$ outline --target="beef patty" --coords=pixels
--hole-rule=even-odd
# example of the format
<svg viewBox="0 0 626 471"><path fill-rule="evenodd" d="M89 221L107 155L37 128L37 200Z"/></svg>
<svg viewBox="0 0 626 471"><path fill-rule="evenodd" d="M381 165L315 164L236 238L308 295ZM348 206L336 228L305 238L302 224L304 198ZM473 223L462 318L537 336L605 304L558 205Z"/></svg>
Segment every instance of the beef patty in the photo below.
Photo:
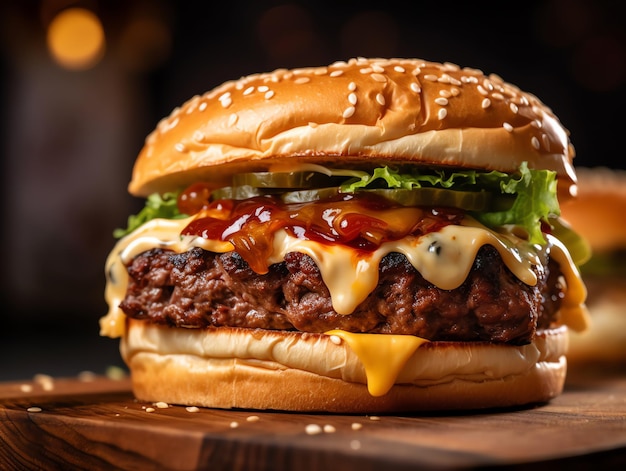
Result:
<svg viewBox="0 0 626 471"><path fill-rule="evenodd" d="M199 328L219 326L323 332L334 329L363 333L409 334L435 341L487 341L520 345L530 342L537 328L547 327L553 322L562 296L559 266L551 261L536 269L538 280L537 286L528 286L517 279L504 264L497 251L489 245L480 249L469 275L461 286L452 290L442 290L425 280L401 253L389 253L380 262L378 287L349 315L340 315L333 310L330 294L315 263L308 255L296 252L288 253L284 261L271 266L268 274L259 275L235 252L217 254L198 248L179 254L162 249L149 250L135 257L128 266L129 282L126 296L120 307L130 317L178 327Z"/></svg>

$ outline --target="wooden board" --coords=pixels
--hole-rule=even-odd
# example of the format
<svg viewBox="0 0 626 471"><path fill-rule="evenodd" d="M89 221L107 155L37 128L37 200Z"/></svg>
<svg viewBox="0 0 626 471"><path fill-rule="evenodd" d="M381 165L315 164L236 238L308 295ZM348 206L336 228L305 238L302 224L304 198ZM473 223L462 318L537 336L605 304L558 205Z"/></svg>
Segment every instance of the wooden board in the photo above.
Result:
<svg viewBox="0 0 626 471"><path fill-rule="evenodd" d="M565 393L548 404L512 410L448 414L429 414L393 416L338 415L202 409L192 413L182 406L159 407L134 400L128 380L111 380L103 377L58 379L44 378L26 382L0 383L0 469L140 469L330 470L419 469L464 469L503 464L514 469L541 469L561 465L620 466L626 462L626 378L622 374L569 381Z"/></svg>

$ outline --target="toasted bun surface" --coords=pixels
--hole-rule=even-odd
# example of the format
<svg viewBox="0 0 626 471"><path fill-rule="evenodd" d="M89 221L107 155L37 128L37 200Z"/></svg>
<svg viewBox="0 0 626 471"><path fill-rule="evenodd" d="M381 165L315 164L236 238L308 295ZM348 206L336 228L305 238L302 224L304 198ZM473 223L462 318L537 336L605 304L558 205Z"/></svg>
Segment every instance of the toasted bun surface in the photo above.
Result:
<svg viewBox="0 0 626 471"><path fill-rule="evenodd" d="M532 344L518 347L483 343L433 342L418 348L400 373L393 388L385 396L373 397L367 390L365 373L359 360L344 342L334 343L328 335L226 328L200 330L171 328L129 319L128 334L122 340L122 353L131 371L134 393L139 400L223 408L241 408L352 413L465 409L512 406L547 401L562 392L566 371L567 328L561 328L540 333Z"/></svg>
<svg viewBox="0 0 626 471"><path fill-rule="evenodd" d="M485 76L482 72L453 65L405 59L355 59L324 67L278 71L254 75L224 84L201 96L196 96L161 121L155 131L149 135L135 165L128 191L138 196L178 189L201 179L227 185L233 172L265 170L275 164L286 165L303 162L355 165L374 161L423 163L513 172L526 160L531 168L552 169L558 173L560 197L564 200L573 190L575 178L572 162L574 154L566 131L551 111L533 95L523 92L494 75Z"/></svg>

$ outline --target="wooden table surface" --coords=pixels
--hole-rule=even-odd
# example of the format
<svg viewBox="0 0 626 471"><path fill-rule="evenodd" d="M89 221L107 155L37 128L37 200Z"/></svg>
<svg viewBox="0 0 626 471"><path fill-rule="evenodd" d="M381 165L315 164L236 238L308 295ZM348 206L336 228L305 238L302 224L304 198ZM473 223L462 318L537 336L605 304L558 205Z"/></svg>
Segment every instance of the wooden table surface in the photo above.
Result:
<svg viewBox="0 0 626 471"><path fill-rule="evenodd" d="M287 470L468 469L487 467L505 467L509 469L554 469L555 465L604 469L626 465L626 377L623 373L606 375L584 375L569 379L564 393L549 403L525 408L446 414L386 415L381 416L310 414L209 409L189 410L185 407L138 402L132 396L128 379L114 380L102 377L56 379L42 376L29 381L0 383L0 469L85 469L190 470L194 469Z"/></svg>

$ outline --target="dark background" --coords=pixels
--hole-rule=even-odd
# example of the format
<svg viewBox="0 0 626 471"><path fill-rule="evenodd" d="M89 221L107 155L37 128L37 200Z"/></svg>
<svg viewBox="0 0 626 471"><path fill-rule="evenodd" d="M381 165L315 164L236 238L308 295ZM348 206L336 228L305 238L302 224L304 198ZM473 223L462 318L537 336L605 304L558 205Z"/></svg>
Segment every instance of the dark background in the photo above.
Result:
<svg viewBox="0 0 626 471"><path fill-rule="evenodd" d="M109 364L121 366L117 341L99 337L98 319L105 313L103 263L114 242L110 232L143 204L125 193L133 162L155 123L189 98L242 75L285 67L324 65L356 56L408 57L451 62L492 72L536 95L549 105L571 132L579 166L625 167L623 146L626 69L626 20L620 0L559 0L512 2L442 2L262 1L84 1L48 0L40 2L3 2L0 8L0 154L2 165L2 207L0 346L0 380L29 379L35 374L74 375L87 369L101 374ZM100 61L88 70L69 70L54 63L46 45L46 31L53 18L63 9L78 6L91 10L99 17L105 31L106 49Z"/></svg>

